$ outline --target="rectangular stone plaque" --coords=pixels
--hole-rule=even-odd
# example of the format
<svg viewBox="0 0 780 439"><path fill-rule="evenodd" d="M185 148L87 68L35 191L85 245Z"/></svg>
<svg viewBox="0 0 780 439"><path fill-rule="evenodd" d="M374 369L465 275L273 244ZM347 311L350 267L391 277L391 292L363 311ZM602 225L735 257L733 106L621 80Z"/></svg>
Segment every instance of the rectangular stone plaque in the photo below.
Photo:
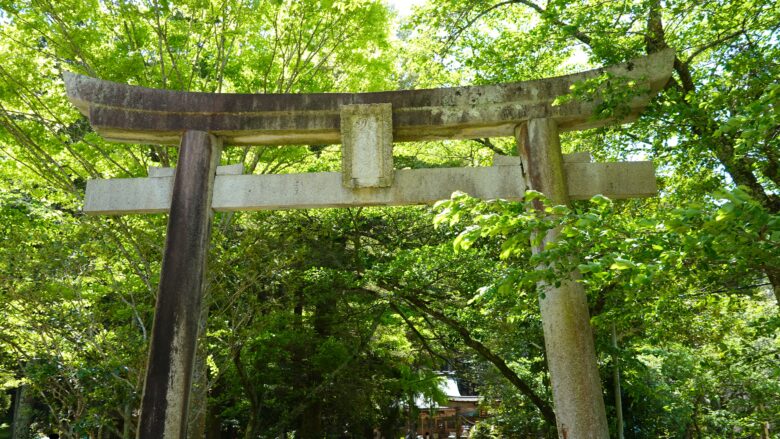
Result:
<svg viewBox="0 0 780 439"><path fill-rule="evenodd" d="M390 103L384 104L369 104L347 105L341 107L342 161L342 181L344 186L351 189L366 188L378 188L391 186L393 181L392 134L392 108Z"/></svg>

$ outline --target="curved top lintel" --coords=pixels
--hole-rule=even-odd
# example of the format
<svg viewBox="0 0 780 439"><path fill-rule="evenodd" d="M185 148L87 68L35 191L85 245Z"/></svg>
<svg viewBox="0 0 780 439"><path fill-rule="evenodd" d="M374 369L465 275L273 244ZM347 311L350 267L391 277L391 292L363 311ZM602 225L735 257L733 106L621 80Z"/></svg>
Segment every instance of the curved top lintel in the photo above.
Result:
<svg viewBox="0 0 780 439"><path fill-rule="evenodd" d="M126 85L66 72L64 78L69 99L89 120L96 131L109 140L136 143L177 144L184 130L209 131L223 138L226 145L321 144L340 142L340 107L351 104L391 103L393 113L393 139L397 141L511 136L516 125L531 118L546 117L555 119L561 130L578 130L634 119L670 78L675 52L666 50L621 64L558 77L504 84L447 88L360 93L242 94L183 92ZM627 110L619 114L620 119L593 119L592 114L600 100L584 101L573 100L561 105L555 105L555 99L568 93L573 84L598 77L608 71L612 78L625 78L635 82L637 93L627 104Z"/></svg>

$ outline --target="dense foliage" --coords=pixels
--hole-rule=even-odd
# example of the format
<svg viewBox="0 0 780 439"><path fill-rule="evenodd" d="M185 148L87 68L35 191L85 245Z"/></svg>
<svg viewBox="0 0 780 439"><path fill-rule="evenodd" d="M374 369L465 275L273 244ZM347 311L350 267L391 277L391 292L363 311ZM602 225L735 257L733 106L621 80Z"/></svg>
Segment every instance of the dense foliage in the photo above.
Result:
<svg viewBox="0 0 780 439"><path fill-rule="evenodd" d="M376 0L147 0L0 0L0 387L0 408L9 414L0 423L0 437L8 433L15 400L19 439L35 432L71 438L134 438L166 224L165 216L88 217L79 212L87 178L145 176L147 167L175 165L177 148L111 144L98 137L65 97L61 72L72 71L124 83L177 90L239 92L367 91L528 80L618 62L672 46L677 54L673 79L636 123L563 135L565 152L590 151L598 161L650 158L658 164L659 198L614 202L603 197L537 212L526 206L543 195L529 191L526 203L484 202L459 194L435 207L383 208L219 214L214 218L206 309L196 368L189 429L191 437L368 437L375 428L386 437L401 437L416 412L408 409L418 393L440 399L435 371L450 370L475 386L492 418L474 430L474 437L554 437L556 433L538 306L537 280L557 281L577 267L587 291L611 430L618 436L617 403L622 407L625 437L772 437L780 428L780 70L780 5L766 0L715 1L431 0L404 19ZM338 145L226 148L222 164L242 163L247 173L313 172L339 169ZM395 144L395 167L485 166L493 153L512 154L512 138ZM561 227L564 240L532 257L529 242L552 227ZM587 98L587 83L571 99Z"/></svg>

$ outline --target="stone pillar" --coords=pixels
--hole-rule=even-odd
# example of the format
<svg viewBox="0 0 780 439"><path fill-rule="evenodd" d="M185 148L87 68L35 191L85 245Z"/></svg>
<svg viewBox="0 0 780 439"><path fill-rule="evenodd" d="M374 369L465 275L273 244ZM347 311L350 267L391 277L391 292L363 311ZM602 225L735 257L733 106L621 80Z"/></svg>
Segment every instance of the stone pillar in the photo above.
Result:
<svg viewBox="0 0 780 439"><path fill-rule="evenodd" d="M542 282L539 286L544 293L540 300L540 309L545 341L545 346L551 380L559 439L607 439L609 434L604 405L586 296L583 286L576 281L581 275L575 271L558 287ZM528 187L542 193L555 204L569 205L569 200L557 126L553 119L532 119L517 128L515 133ZM541 252L547 244L558 239L559 229L548 231L540 246L532 248L534 254Z"/></svg>
<svg viewBox="0 0 780 439"><path fill-rule="evenodd" d="M182 439L186 438L188 405L197 340L212 213L211 202L214 178L221 151L221 140L208 133L200 131L186 131L182 138L178 164L175 171L173 192L160 280L137 437L141 439L153 438Z"/></svg>

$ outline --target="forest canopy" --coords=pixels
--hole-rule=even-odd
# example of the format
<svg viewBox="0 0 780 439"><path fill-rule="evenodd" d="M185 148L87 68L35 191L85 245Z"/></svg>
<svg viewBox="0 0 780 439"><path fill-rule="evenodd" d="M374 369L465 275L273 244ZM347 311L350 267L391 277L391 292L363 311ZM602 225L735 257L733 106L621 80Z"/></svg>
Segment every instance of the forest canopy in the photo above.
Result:
<svg viewBox="0 0 780 439"><path fill-rule="evenodd" d="M440 399L441 371L450 372L478 395L488 416L474 437L558 437L539 311L539 280L555 284L576 268L586 291L610 432L613 437L774 437L780 423L780 4L762 0L683 1L679 0L428 0L408 11L379 0L0 0L0 414L0 437L135 438L167 221L166 215L88 216L81 211L88 179L146 176L149 167L176 166L177 147L111 143L100 137L66 97L62 74L67 71L125 84L180 91L239 93L357 92L505 83L550 77L618 63L671 48L676 52L672 78L636 122L562 134L563 153L589 152L597 162L653 160L660 194L648 199L612 200L599 196L564 206L548 205L552 217L528 208L544 198L532 191L525 202L485 201L458 194L434 206L216 213L213 220L206 289L188 424L191 438L362 437L403 437L417 415L416 396ZM339 171L340 145L281 145L224 148L221 164L242 164L247 175ZM395 143L395 168L491 166L494 154L517 155L513 137ZM560 230L564 239L541 254L532 253L532 237L551 229ZM591 83L573 88L571 98L588 99ZM619 102L599 108L603 116L619 110Z"/></svg>

